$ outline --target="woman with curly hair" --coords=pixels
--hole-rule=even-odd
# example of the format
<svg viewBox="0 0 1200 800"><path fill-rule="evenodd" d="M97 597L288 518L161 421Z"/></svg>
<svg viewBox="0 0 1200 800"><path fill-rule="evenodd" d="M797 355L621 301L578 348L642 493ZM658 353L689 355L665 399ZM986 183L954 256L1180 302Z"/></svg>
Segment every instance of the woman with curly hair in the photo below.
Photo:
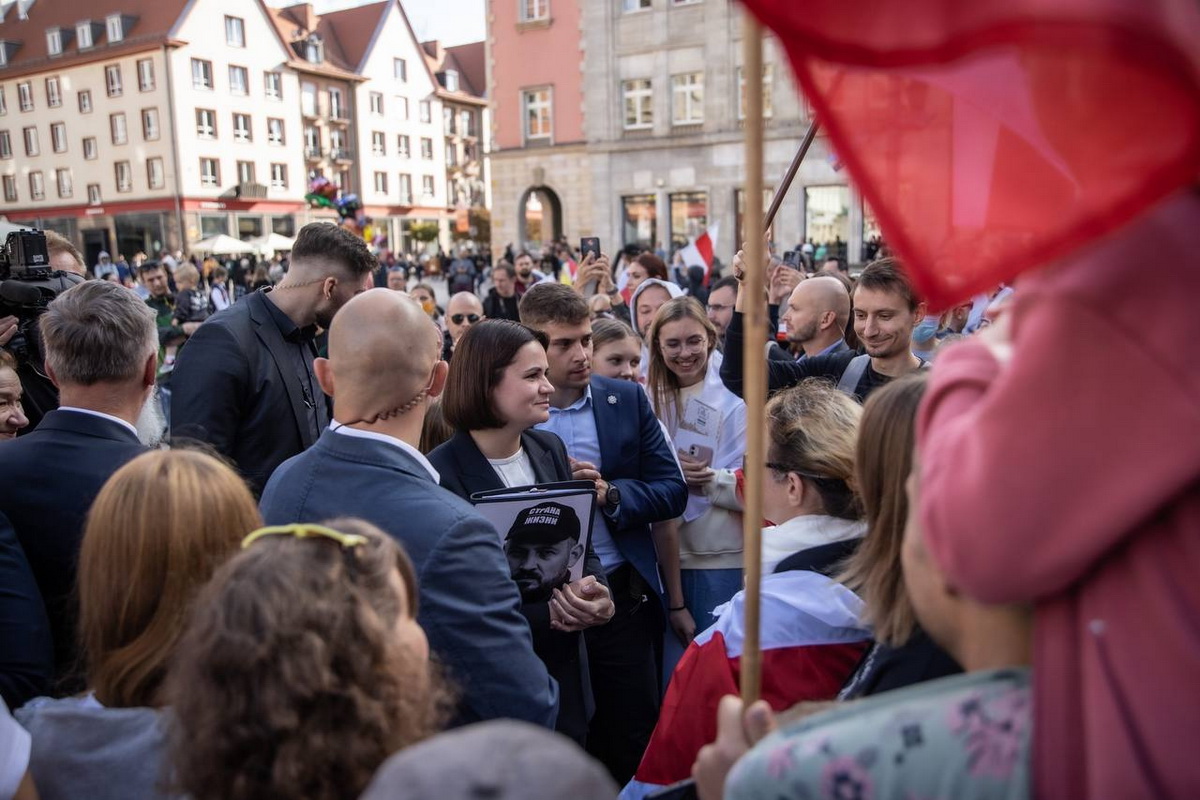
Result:
<svg viewBox="0 0 1200 800"><path fill-rule="evenodd" d="M446 693L429 668L427 639L417 623L417 582L412 564L400 546L377 528L359 519L337 519L321 525L302 524L259 529L244 539L242 552L219 570L198 601L175 658L168 689L175 715L170 747L178 788L193 800L241 800L358 798L379 765L391 754L432 734L444 717Z"/></svg>

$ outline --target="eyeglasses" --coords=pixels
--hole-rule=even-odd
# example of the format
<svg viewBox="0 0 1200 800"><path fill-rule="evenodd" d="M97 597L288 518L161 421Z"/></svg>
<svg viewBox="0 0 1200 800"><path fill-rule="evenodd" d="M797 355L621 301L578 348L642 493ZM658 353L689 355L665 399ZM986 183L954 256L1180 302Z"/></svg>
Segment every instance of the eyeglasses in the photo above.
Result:
<svg viewBox="0 0 1200 800"><path fill-rule="evenodd" d="M482 316L472 313L470 314L454 314L450 316L452 322L457 325L462 324L465 320L472 324L479 322Z"/></svg>
<svg viewBox="0 0 1200 800"><path fill-rule="evenodd" d="M313 524L292 524L288 525L263 527L252 532L244 538L241 544L241 549L246 549L256 541L264 537L275 535L292 536L298 538L322 537L335 541L341 548L348 549L367 543L366 537L356 534L346 534L325 526Z"/></svg>
<svg viewBox="0 0 1200 800"><path fill-rule="evenodd" d="M830 482L840 481L841 479L828 476L825 476L808 473L778 462L767 462L763 465L768 469L781 473L793 473L812 480Z"/></svg>

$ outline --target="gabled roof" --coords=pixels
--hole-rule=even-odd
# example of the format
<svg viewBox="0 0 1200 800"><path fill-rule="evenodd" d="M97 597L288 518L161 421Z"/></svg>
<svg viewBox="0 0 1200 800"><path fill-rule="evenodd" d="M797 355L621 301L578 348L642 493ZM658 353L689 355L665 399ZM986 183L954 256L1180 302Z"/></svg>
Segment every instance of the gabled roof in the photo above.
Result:
<svg viewBox="0 0 1200 800"><path fill-rule="evenodd" d="M12 51L7 66L0 67L0 80L114 57L157 47L169 42L171 31L189 4L189 0L90 0L86 3L63 0L25 0L20 3L4 3L3 20L0 24L0 40L19 43L19 47ZM118 14L125 18L125 35L120 41L109 43L105 26L107 16ZM92 47L80 51L75 32L77 23L95 22ZM46 33L53 28L61 28L64 38L62 55L49 55ZM19 12L23 9L25 19Z"/></svg>
<svg viewBox="0 0 1200 800"><path fill-rule="evenodd" d="M356 71L361 68L375 32L391 0L383 1L324 14L322 18L335 32L351 70Z"/></svg>
<svg viewBox="0 0 1200 800"><path fill-rule="evenodd" d="M478 97L486 97L486 44L483 40L482 41L446 48L447 56L457 62L462 85L467 88L468 92Z"/></svg>
<svg viewBox="0 0 1200 800"><path fill-rule="evenodd" d="M483 71L484 65L484 43L480 42L444 49L437 40L420 43L429 71L434 74L438 95L447 98L479 102L484 100L485 79ZM459 74L459 87L457 91L450 91L436 80L436 75L452 69Z"/></svg>
<svg viewBox="0 0 1200 800"><path fill-rule="evenodd" d="M279 34L289 49L289 66L299 71L349 80L364 80L356 72L360 58L356 59L348 52L343 40L347 38L353 46L366 47L358 44L359 32L352 29L358 17L338 18L341 15L375 7L375 15L386 2L340 12L322 15L316 14L310 3L302 3L282 8L268 8L268 15ZM298 48L310 34L317 34L322 39L324 60L321 64L314 64L304 60L302 50ZM375 26L369 22L370 30Z"/></svg>

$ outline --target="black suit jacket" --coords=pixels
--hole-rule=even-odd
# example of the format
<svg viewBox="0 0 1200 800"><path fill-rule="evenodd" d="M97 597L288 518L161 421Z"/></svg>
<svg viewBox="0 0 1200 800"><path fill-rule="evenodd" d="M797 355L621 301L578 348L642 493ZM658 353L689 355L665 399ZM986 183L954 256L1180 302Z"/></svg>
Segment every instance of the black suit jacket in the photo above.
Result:
<svg viewBox="0 0 1200 800"><path fill-rule="evenodd" d="M0 694L10 709L16 709L28 700L45 693L49 689L54 669L53 641L41 595L26 558L10 522L0 513Z"/></svg>
<svg viewBox="0 0 1200 800"><path fill-rule="evenodd" d="M54 641L56 673L62 677L75 666L77 610L74 595L77 559L87 513L104 483L119 467L146 450L133 432L116 422L91 415L62 409L49 412L34 432L0 445L0 512L11 522L44 600Z"/></svg>
<svg viewBox="0 0 1200 800"><path fill-rule="evenodd" d="M520 297L516 294L509 298L501 298L493 287L484 299L482 304L485 316L490 319L506 319L519 322L518 306Z"/></svg>
<svg viewBox="0 0 1200 800"><path fill-rule="evenodd" d="M255 292L208 319L180 350L172 377L171 436L205 441L234 462L255 493L259 495L276 466L312 445L319 434L309 422L306 402L327 403L320 392L314 399L299 379L290 348L272 318L264 292Z"/></svg>
<svg viewBox="0 0 1200 800"><path fill-rule="evenodd" d="M544 602L523 602L521 610L529 623L535 652L545 662L548 672L559 682L560 704L556 729L582 743L586 739L587 726L594 709L584 638L579 632L567 633L553 630L550 625L549 603ZM429 454L428 458L440 474L442 486L468 501L474 493L506 488L503 482L468 433L460 431ZM538 483L569 481L572 477L566 450L561 440L551 432L529 430L521 435L521 445L529 456ZM593 575L607 587L607 579L601 563L589 542L585 555L584 575Z"/></svg>

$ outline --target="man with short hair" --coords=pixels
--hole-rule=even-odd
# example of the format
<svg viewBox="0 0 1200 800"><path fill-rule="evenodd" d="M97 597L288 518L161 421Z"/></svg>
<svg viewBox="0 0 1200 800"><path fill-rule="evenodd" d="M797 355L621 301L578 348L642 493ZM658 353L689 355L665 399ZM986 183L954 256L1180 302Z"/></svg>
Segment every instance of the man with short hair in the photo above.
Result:
<svg viewBox="0 0 1200 800"><path fill-rule="evenodd" d="M569 582L571 569L583 555L585 548L581 536L581 523L574 509L568 505L557 503L542 503L521 511L505 536L504 549L512 577L521 593L523 602L549 602L553 590Z"/></svg>
<svg viewBox="0 0 1200 800"><path fill-rule="evenodd" d="M331 323L328 359L316 359L315 369L322 388L334 398L335 420L313 447L283 463L268 482L260 506L267 525L320 521L338 517L361 517L379 526L403 545L417 570L419 594L419 622L453 682L463 690L458 722L513 717L553 728L557 711L557 686L534 651L528 624L520 612L521 601L495 529L465 501L439 485L439 475L417 448L428 404L442 392L448 369L439 358L439 332L413 298L384 289L373 289L350 301Z"/></svg>
<svg viewBox="0 0 1200 800"><path fill-rule="evenodd" d="M527 291L520 302L521 322L548 335L548 376L553 386L549 421L538 426L559 436L567 447L575 479L595 481L598 505L593 520L591 545L604 566L617 614L607 624L584 631L597 710L588 735L588 748L622 785L632 777L655 725L660 701L657 651L661 648L666 613L650 524L679 517L687 501L687 488L670 446L642 388L634 383L591 375L591 316L585 299L567 286L545 281Z"/></svg>
<svg viewBox="0 0 1200 800"><path fill-rule="evenodd" d="M86 277L86 269L83 258L77 248L65 237L53 231L47 230L45 233L51 269L68 272Z"/></svg>
<svg viewBox="0 0 1200 800"><path fill-rule="evenodd" d="M718 347L722 347L725 331L732 317L735 305L738 285L737 279L730 277L724 277L713 284L709 293L706 312L709 319L716 329L718 340Z"/></svg>
<svg viewBox="0 0 1200 800"><path fill-rule="evenodd" d="M492 270L491 275L493 285L483 303L483 308L485 316L490 319L507 319L519 322L518 299L516 288L516 270L510 263L502 261Z"/></svg>
<svg viewBox="0 0 1200 800"><path fill-rule="evenodd" d="M446 326L452 352L454 348L469 329L484 318L483 306L477 296L470 291L455 293L450 299L447 305L446 316Z"/></svg>
<svg viewBox="0 0 1200 800"><path fill-rule="evenodd" d="M522 295L534 285L547 280L547 276L542 272L534 269L534 259L528 251L521 251L517 256L514 263L516 275L515 285L517 294Z"/></svg>
<svg viewBox="0 0 1200 800"><path fill-rule="evenodd" d="M314 443L328 422L330 408L314 376L312 362L316 355L314 337L318 327L328 330L334 315L349 299L368 288L376 262L362 239L337 226L318 222L304 226L296 237L286 278L276 286L255 292L207 320L180 351L172 377L173 388L171 429L174 436L204 440L234 463L256 493L260 492L275 467Z"/></svg>
<svg viewBox="0 0 1200 800"><path fill-rule="evenodd" d="M388 268L386 275L386 288L395 291L406 291L407 287L407 277L406 270L401 266L397 265Z"/></svg>
<svg viewBox="0 0 1200 800"><path fill-rule="evenodd" d="M850 350L805 358L795 362L767 360L768 389L770 393L794 385L805 378L822 377L837 381L840 389L863 402L874 389L896 378L922 368L925 363L912 353L912 332L925 313L925 303L918 298L908 277L894 259L883 259L868 266L859 277L855 290L853 307L854 329L863 347L862 353ZM746 301L744 289L739 287L737 307L726 333L724 360L720 367L720 375L726 387L740 397L743 391L743 316L740 309ZM735 258L735 271L741 271L741 252Z"/></svg>
<svg viewBox="0 0 1200 800"><path fill-rule="evenodd" d="M149 293L146 304L155 311L158 336L158 362L157 381L159 396L164 415L170 420L171 398L171 376L174 369L177 350L200 326L201 322L186 322L179 326L174 319L176 306L170 290L167 271L159 260L148 260L142 264L138 277Z"/></svg>
<svg viewBox="0 0 1200 800"><path fill-rule="evenodd" d="M87 511L106 480L120 467L146 449L144 443L160 438L163 428L154 395L158 342L153 311L131 291L108 281L85 281L58 296L39 319L47 373L60 390L61 407L46 414L36 430L15 440L0 442L0 513L11 522L31 566L47 610L54 644L56 673L64 677L76 664L76 609L73 602L77 559Z"/></svg>
<svg viewBox="0 0 1200 800"><path fill-rule="evenodd" d="M843 333L850 318L851 310L850 298L841 282L830 276L819 275L799 283L792 291L781 317L786 326L788 340L801 348L803 353L797 360L849 351Z"/></svg>

